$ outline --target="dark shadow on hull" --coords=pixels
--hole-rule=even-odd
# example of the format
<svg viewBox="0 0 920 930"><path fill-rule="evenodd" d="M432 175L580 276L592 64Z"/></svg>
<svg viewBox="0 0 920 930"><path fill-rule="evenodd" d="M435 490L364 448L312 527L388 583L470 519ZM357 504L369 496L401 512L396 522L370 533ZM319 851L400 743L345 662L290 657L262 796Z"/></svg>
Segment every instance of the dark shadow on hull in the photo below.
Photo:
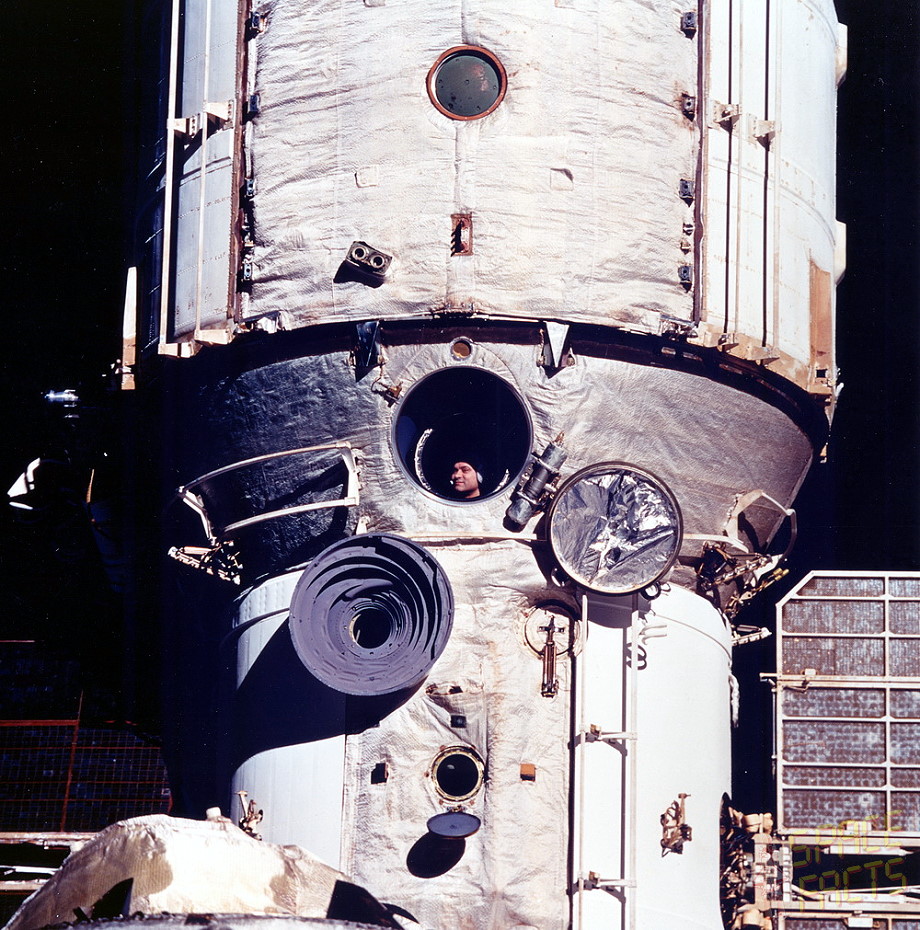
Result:
<svg viewBox="0 0 920 930"><path fill-rule="evenodd" d="M464 838L446 838L428 832L414 843L407 856L406 865L411 874L420 878L433 878L444 874L458 864L465 853L466 843Z"/></svg>
<svg viewBox="0 0 920 930"><path fill-rule="evenodd" d="M418 686L386 695L365 697L343 694L322 683L303 666L296 654L286 621L271 638L237 690L233 700L232 718L236 727L230 769L234 770L247 759L260 752L275 748L320 740L345 734L354 734L376 725L410 698Z"/></svg>

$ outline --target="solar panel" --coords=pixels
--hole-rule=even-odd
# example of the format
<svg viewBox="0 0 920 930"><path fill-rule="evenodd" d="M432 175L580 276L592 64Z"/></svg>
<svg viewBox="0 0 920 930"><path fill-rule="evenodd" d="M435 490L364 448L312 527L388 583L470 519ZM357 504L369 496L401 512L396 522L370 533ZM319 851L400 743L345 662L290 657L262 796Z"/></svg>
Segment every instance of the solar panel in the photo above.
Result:
<svg viewBox="0 0 920 930"><path fill-rule="evenodd" d="M780 832L803 831L831 833L847 821L861 822L857 832L867 841L920 847L920 576L856 573L849 577L838 574L814 574L785 598L778 608L776 689L778 824ZM812 920L807 930L819 930Z"/></svg>

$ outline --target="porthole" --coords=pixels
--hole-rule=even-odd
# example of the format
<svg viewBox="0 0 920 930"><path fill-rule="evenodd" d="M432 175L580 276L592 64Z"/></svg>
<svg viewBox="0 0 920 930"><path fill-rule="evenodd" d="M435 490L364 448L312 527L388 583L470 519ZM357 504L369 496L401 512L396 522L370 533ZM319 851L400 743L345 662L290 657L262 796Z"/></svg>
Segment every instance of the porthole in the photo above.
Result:
<svg viewBox="0 0 920 930"><path fill-rule="evenodd" d="M452 801L461 801L472 797L482 786L484 774L484 764L476 753L465 747L451 747L441 751L435 759L431 771L431 776L435 784L436 789L441 796Z"/></svg>
<svg viewBox="0 0 920 930"><path fill-rule="evenodd" d="M434 106L444 115L456 120L469 120L481 118L492 112L502 100L506 92L507 80L505 70L498 58L492 53L480 47L465 45L449 49L440 56L429 71L427 79L428 94Z"/></svg>
<svg viewBox="0 0 920 930"><path fill-rule="evenodd" d="M450 346L450 350L452 358L459 361L466 361L471 357L473 349L471 340L465 337L459 337L451 342Z"/></svg>
<svg viewBox="0 0 920 930"><path fill-rule="evenodd" d="M517 479L527 462L531 447L530 421L521 397L506 381L482 369L465 365L439 370L426 377L411 389L398 409L394 427L396 457L410 478L423 489L445 500L469 503L496 495Z"/></svg>

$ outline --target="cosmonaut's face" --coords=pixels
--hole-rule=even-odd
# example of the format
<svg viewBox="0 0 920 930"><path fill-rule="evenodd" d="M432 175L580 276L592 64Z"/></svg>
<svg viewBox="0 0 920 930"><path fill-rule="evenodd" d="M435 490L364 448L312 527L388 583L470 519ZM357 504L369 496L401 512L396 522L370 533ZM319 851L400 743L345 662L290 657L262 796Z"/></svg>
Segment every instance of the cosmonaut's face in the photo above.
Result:
<svg viewBox="0 0 920 930"><path fill-rule="evenodd" d="M472 498L480 496L479 481L474 467L467 462L459 461L454 464L451 477L451 484L454 490L461 498Z"/></svg>

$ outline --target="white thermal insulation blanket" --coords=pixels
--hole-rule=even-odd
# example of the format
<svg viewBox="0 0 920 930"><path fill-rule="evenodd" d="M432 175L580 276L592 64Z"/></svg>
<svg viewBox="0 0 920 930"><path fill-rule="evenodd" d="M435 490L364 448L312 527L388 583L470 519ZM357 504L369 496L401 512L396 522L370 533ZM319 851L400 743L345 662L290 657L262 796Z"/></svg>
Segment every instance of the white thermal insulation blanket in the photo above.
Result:
<svg viewBox="0 0 920 930"><path fill-rule="evenodd" d="M403 905L427 927L478 930L485 928L562 930L568 923L566 847L569 815L570 663L562 657L558 663L559 693L552 700L540 695L542 661L524 641L524 614L540 596L558 596L539 571L527 542L506 541L483 545L435 546L432 551L450 576L456 599L452 637L423 687L405 704L374 727L347 737L342 866L361 884L372 882L384 899ZM460 805L439 796L431 774L433 761L441 749L461 745L481 754L487 781L474 797ZM460 806L483 820L479 832L465 840L451 840L460 859L451 869L437 868L444 850L433 849L425 824L432 815ZM384 784L371 784L368 775L379 762L386 762L390 775ZM521 779L521 764L536 765L535 780ZM451 714L466 717L464 729L451 728Z"/></svg>
<svg viewBox="0 0 920 930"><path fill-rule="evenodd" d="M693 94L697 79L696 43L679 30L685 5L674 0L604 3L594 0L509 5L501 0L395 3L330 0L305 4L271 0L260 7L268 25L252 45L251 91L260 94L260 114L247 125L247 169L255 181L255 267L251 298L244 305L245 318L269 317L290 328L335 320L420 316L446 308L468 308L498 316L584 320L658 333L661 313L689 320L693 298L678 282L683 224L693 219L692 209L678 197L679 180L696 176L699 145L698 126L682 114L682 93ZM480 120L458 121L440 114L428 99L425 77L442 51L463 44L482 46L499 57L508 75L508 94L494 112ZM350 245L357 239L395 257L386 284L332 283ZM473 255L451 256L452 213L473 214Z"/></svg>
<svg viewBox="0 0 920 930"><path fill-rule="evenodd" d="M229 821L193 821L155 814L113 824L69 856L60 870L22 906L7 926L9 930L31 930L78 919L75 907L90 915L94 904L119 883L132 878L131 911L147 914L172 913L233 913L325 917L335 884L347 878L298 846L275 846L254 840Z"/></svg>

